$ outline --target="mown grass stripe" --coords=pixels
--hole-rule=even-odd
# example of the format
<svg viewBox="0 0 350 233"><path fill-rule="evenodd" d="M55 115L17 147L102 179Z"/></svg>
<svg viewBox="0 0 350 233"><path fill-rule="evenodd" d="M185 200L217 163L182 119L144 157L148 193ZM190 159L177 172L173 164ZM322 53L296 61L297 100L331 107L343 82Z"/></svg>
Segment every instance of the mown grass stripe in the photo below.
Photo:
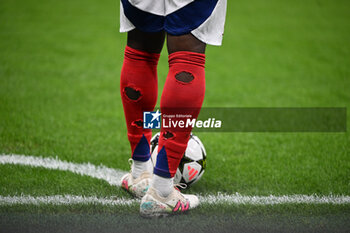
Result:
<svg viewBox="0 0 350 233"><path fill-rule="evenodd" d="M57 158L48 158L32 156L18 155L13 154L9 155L2 154L0 157L0 164L9 164L22 165L34 167L41 167L49 169L53 169L72 172L76 174L88 176L107 181L110 185L119 186L121 177L127 172L99 165L97 166L89 163L79 164L60 160ZM245 196L238 193L232 194L225 194L219 193L215 195L209 195L199 196L201 203L210 204L239 204L262 205L291 204L350 204L350 196L338 195L319 196L317 195L301 195L297 194L293 195L288 195L276 196L272 195L268 196ZM88 197L68 195L40 196L36 197L28 195L22 195L20 196L0 196L0 205L25 204L31 204L35 205L46 204L64 205L75 204L88 204L117 205L130 205L139 201L138 200L121 198L116 197L100 198L93 196Z"/></svg>

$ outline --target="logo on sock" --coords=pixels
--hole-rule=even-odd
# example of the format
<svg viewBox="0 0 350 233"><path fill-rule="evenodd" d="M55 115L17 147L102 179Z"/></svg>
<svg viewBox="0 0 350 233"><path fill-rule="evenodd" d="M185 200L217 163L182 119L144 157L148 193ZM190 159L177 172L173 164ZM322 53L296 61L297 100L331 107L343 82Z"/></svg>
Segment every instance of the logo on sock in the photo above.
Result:
<svg viewBox="0 0 350 233"><path fill-rule="evenodd" d="M156 112L143 112L143 128L148 129L160 129L161 127L161 114L158 109Z"/></svg>

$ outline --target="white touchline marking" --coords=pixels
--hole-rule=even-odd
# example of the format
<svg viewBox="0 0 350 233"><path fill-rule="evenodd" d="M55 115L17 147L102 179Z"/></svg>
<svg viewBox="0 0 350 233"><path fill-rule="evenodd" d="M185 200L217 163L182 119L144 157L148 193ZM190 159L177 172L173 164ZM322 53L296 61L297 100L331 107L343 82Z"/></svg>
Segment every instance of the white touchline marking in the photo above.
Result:
<svg viewBox="0 0 350 233"><path fill-rule="evenodd" d="M34 205L48 204L57 205L63 205L86 204L99 204L109 206L128 206L138 202L136 199L116 198L99 198L95 196L91 196L87 197L83 196L63 195L43 196L38 196L36 197L28 195L23 195L19 196L0 196L0 206L9 205L27 204Z"/></svg>
<svg viewBox="0 0 350 233"><path fill-rule="evenodd" d="M211 204L215 205L220 204L253 205L267 205L290 204L328 204L339 205L350 204L350 196L316 196L314 195L310 196L306 195L274 196L243 196L239 194L226 195L222 194L215 195L199 196L200 203L205 204ZM114 197L100 198L102 197L90 196L87 197L83 196L64 195L42 196L38 196L22 195L20 196L0 196L0 206L13 205L21 205L25 204L36 205L48 205L46 204L56 205L91 204L98 205L98 204L106 206L129 206L133 204L140 204L140 199L131 199Z"/></svg>
<svg viewBox="0 0 350 233"><path fill-rule="evenodd" d="M56 157L57 158L52 158L48 157L46 158L33 156L17 155L14 154L8 155L1 154L0 157L0 164L7 164L22 165L34 167L40 167L44 168L65 171L69 171L81 175L89 176L95 178L107 181L110 185L115 186L120 186L120 179L127 172L123 171L106 167L102 165L97 166L89 163L78 164L70 162L60 160Z"/></svg>
<svg viewBox="0 0 350 233"><path fill-rule="evenodd" d="M219 193L215 195L211 195L201 196L200 199L203 203L212 204L217 204L221 203L230 204L241 204L264 205L287 204L350 204L350 196L338 195L321 196L315 195L290 195L276 196L272 195L266 196L244 196L238 193L234 194L223 194Z"/></svg>
<svg viewBox="0 0 350 233"><path fill-rule="evenodd" d="M49 169L54 169L64 171L69 171L80 175L84 175L107 181L110 185L119 186L121 177L127 172L111 168L105 167L104 165L96 166L90 163L78 164L66 161L62 161L57 158L46 158L33 156L17 155L6 155L2 154L0 157L0 164L6 164L25 165L33 167L41 167ZM201 203L208 204L239 204L262 205L291 204L332 204L337 205L350 204L350 196L340 195L330 195L326 196L310 195L290 195L276 196L272 195L268 196L244 196L238 193L234 194L225 194L219 193L215 195L209 195L199 196ZM64 195L44 196L32 196L28 195L12 196L0 196L0 205L30 204L34 205L47 204L59 205L82 204L97 204L113 206L131 205L135 203L139 203L139 200L114 197L101 198L94 196L85 197L85 196Z"/></svg>

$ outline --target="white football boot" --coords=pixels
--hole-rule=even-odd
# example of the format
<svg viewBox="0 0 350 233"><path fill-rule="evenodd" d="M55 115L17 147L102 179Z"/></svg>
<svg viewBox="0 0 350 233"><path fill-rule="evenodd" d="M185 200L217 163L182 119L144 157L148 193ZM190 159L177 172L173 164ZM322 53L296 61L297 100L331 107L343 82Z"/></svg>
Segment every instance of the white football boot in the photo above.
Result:
<svg viewBox="0 0 350 233"><path fill-rule="evenodd" d="M148 171L144 171L138 178L133 178L131 170L130 172L124 175L121 179L121 187L135 197L140 198L142 198L146 193L150 185L151 181L152 174ZM129 159L129 162L132 167L132 159Z"/></svg>
<svg viewBox="0 0 350 233"><path fill-rule="evenodd" d="M154 188L150 187L147 192L145 196L141 199L140 212L141 216L146 217L160 217L187 212L189 209L193 209L199 205L199 200L197 196L193 195L188 195L182 194L179 190L174 187L174 191L167 196L169 197L161 197L158 193Z"/></svg>
<svg viewBox="0 0 350 233"><path fill-rule="evenodd" d="M142 198L146 193L150 185L151 179L151 174L145 170L138 178L134 179L131 173L129 173L123 176L121 180L121 187L135 197L140 198Z"/></svg>

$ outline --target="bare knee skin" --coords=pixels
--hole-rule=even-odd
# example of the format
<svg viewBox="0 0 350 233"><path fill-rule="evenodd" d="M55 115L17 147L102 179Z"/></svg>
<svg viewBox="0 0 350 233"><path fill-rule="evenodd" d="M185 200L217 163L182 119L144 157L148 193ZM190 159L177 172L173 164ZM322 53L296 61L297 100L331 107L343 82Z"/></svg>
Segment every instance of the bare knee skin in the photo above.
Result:
<svg viewBox="0 0 350 233"><path fill-rule="evenodd" d="M151 53L160 53L163 47L165 38L165 31L157 32L153 33L143 32L137 29L135 29L129 32L128 31L127 44L128 46L135 49ZM184 51L195 52L204 54L205 52L206 44L199 40L191 34L187 34L179 36L176 36L167 34L167 46L169 54L179 51Z"/></svg>
<svg viewBox="0 0 350 233"><path fill-rule="evenodd" d="M205 52L206 44L198 39L194 36L191 34L187 34L179 36L176 36L167 34L167 43L168 53L170 54L179 51L184 51L195 52L204 54Z"/></svg>
<svg viewBox="0 0 350 233"><path fill-rule="evenodd" d="M160 53L163 47L164 42L165 38L165 33L164 31L158 32L153 33L143 32L137 29L135 29L129 32L128 31L127 41L127 45L132 48L135 49L151 53Z"/></svg>

